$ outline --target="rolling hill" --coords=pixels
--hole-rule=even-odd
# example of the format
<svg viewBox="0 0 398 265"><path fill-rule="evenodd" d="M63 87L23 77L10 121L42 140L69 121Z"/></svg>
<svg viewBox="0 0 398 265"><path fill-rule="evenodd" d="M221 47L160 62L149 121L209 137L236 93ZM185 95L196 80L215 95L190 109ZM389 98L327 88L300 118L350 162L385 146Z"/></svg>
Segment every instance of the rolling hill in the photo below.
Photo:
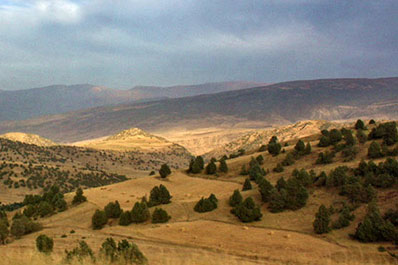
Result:
<svg viewBox="0 0 398 265"><path fill-rule="evenodd" d="M397 260L391 254L397 255L396 245L392 241L380 240L376 242L361 243L350 236L366 217L369 208L362 198L349 197L350 192L359 192L356 188L345 194L341 192L354 185L361 187L370 181L374 183L373 193L382 216L378 220L386 218L384 214L390 209L396 212L397 184L397 152L375 159L373 165L368 156L368 150L373 141L381 144L383 139L375 139L349 144L347 134L333 146L318 147L319 132L314 128L331 129L344 127L356 137L358 133L351 124L343 124L309 121L274 131L279 138L294 143L284 147L285 152L273 156L267 151L251 151L239 157L226 160L228 171L209 175L204 170L195 174L187 173L185 169L174 170L165 180L156 175L132 179L110 185L85 189L84 193L88 201L76 206L71 203L74 193L64 194L69 208L64 211L37 219L43 226L43 230L23 236L20 240L9 235L9 243L0 247L0 251L7 251L5 265L24 264L41 257L34 254L35 238L40 234L46 234L54 240L54 251L51 255L51 264L57 264L65 254L65 249L70 250L82 239L97 253L106 238L112 237L116 240L124 239L134 242L147 257L150 265L163 264L245 264L309 265L322 264L351 264L356 265L397 264ZM118 218L109 218L102 229L94 230L91 224L92 216L97 209L102 209L110 202L118 201L123 211L130 211L135 203L141 201L143 196L150 196L151 189L159 185L165 185L172 197L170 203L157 206L167 211L171 218L167 223L152 224L150 220L125 226L118 223ZM287 209L277 212L271 211L271 203L276 197L265 202L260 191L263 185L260 178L252 182L252 189L242 191L242 184L252 176L241 173L242 167L251 165L265 170L263 177L271 183L276 195L295 193L284 186L280 179L299 181L307 192L306 204L297 209ZM231 212L230 197L235 190L240 190L243 199L251 197L262 213L262 219L253 222L243 223ZM309 153L296 156L294 163L284 166L283 173L272 170L296 149L295 144L299 138L311 143L312 149ZM314 233L313 221L321 205L325 205L329 212L331 231L321 234ZM193 210L196 202L212 193L218 198L218 208L201 214ZM347 226L335 227L345 206L354 216ZM328 163L317 163L320 153L334 152L336 156ZM384 186L375 177L388 178L387 173L395 180ZM354 147L357 151L349 161L343 151ZM367 134L381 124L366 124L367 128L363 132ZM306 180L296 173L296 169L307 174L311 181L306 184ZM373 175L368 175L360 170L383 169L390 173L375 170ZM263 156L262 163L253 164L253 158ZM339 177L346 181L333 184L332 179ZM396 141L387 150L398 150ZM322 184L320 180L322 174L326 174L326 182ZM391 228L397 230L398 226L395 220ZM346 170L343 175L338 175L339 170ZM128 164L117 164L120 169ZM154 211L154 207L149 209L151 216ZM361 161L366 161L367 169ZM14 213L9 213L10 221ZM43 264L38 261L32 264Z"/></svg>
<svg viewBox="0 0 398 265"><path fill-rule="evenodd" d="M101 107L63 114L37 118L32 120L0 123L0 132L21 131L28 133L35 133L58 142L71 142L107 136L132 127L138 127L150 132L160 129L164 130L178 128L192 129L213 127L222 128L261 128L292 123L301 120L314 119L337 120L351 120L359 117L366 118L378 118L395 119L398 115L398 78L381 78L379 79L332 79L284 82L267 86L199 96L163 100L144 103L123 104L115 106Z"/></svg>

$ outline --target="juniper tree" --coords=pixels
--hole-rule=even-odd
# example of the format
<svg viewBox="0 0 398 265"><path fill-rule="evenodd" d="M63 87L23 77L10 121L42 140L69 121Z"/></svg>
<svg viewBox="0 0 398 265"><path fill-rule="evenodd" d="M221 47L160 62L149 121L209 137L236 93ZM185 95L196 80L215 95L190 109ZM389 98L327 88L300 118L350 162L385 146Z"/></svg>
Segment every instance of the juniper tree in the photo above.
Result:
<svg viewBox="0 0 398 265"><path fill-rule="evenodd" d="M77 205L75 204L79 204L83 202L87 201L87 199L83 194L83 190L79 187L76 191L76 193L73 199L72 204Z"/></svg>
<svg viewBox="0 0 398 265"><path fill-rule="evenodd" d="M48 237L47 235L41 234L36 239L36 247L39 252L44 252L42 253L48 254L52 252L54 243L52 238Z"/></svg>
<svg viewBox="0 0 398 265"><path fill-rule="evenodd" d="M213 162L215 161L211 161L206 167L206 174L211 175L215 174L217 169L217 167L215 163Z"/></svg>
<svg viewBox="0 0 398 265"><path fill-rule="evenodd" d="M152 216L152 223L165 223L169 221L171 217L168 214L165 210L160 208L156 208L153 213Z"/></svg>
<svg viewBox="0 0 398 265"><path fill-rule="evenodd" d="M305 148L305 145L303 141L302 140L298 140L298 141L295 146L294 148L296 152L300 154L304 152Z"/></svg>
<svg viewBox="0 0 398 265"><path fill-rule="evenodd" d="M169 204L172 197L167 189L164 185L160 184L160 186L156 186L151 190L148 205L150 207L156 206L162 204Z"/></svg>
<svg viewBox="0 0 398 265"><path fill-rule="evenodd" d="M223 158L222 160L220 160L219 170L222 172L226 173L227 171L228 173L228 167L226 162Z"/></svg>
<svg viewBox="0 0 398 265"><path fill-rule="evenodd" d="M330 214L327 208L322 204L319 208L317 213L316 213L314 222L313 223L314 232L318 234L328 233L330 230L329 224L330 222Z"/></svg>
<svg viewBox="0 0 398 265"><path fill-rule="evenodd" d="M252 188L252 186L249 178L246 178L244 183L243 186L242 191L251 190Z"/></svg>
<svg viewBox="0 0 398 265"><path fill-rule="evenodd" d="M131 212L129 211L123 211L120 216L119 223L119 225L123 226L127 226L131 224L132 223L131 216Z"/></svg>
<svg viewBox="0 0 398 265"><path fill-rule="evenodd" d="M366 129L365 126L364 122L360 119L359 118L355 124L355 129L358 130L364 130Z"/></svg>
<svg viewBox="0 0 398 265"><path fill-rule="evenodd" d="M271 193L274 188L270 182L264 178L264 179L259 185L259 191L261 195L263 203L264 202L268 202L270 198Z"/></svg>
<svg viewBox="0 0 398 265"><path fill-rule="evenodd" d="M378 158L383 157L383 154L380 145L376 142L372 142L369 147L368 150L368 157L374 159L374 158Z"/></svg>
<svg viewBox="0 0 398 265"><path fill-rule="evenodd" d="M287 207L287 191L283 188L279 190L275 189L272 190L270 196L268 208L271 212L275 213L284 211Z"/></svg>
<svg viewBox="0 0 398 265"><path fill-rule="evenodd" d="M150 218L150 213L147 204L144 202L136 202L131 212L131 221L134 223L142 223L146 221Z"/></svg>
<svg viewBox="0 0 398 265"><path fill-rule="evenodd" d="M105 211L102 211L97 209L92 217L92 225L93 229L98 230L102 228L103 228L104 225L107 224L108 219L106 215Z"/></svg>
<svg viewBox="0 0 398 265"><path fill-rule="evenodd" d="M207 198L203 198L203 197L198 201L194 207L194 210L199 213L211 211L217 208L218 202L218 201L214 194L212 194Z"/></svg>
<svg viewBox="0 0 398 265"><path fill-rule="evenodd" d="M119 218L122 212L122 210L118 201L116 200L113 204L113 202L108 203L105 207L104 210L106 214L107 218Z"/></svg>
<svg viewBox="0 0 398 265"><path fill-rule="evenodd" d="M260 220L262 216L262 214L259 207L255 205L254 200L250 197L249 197L230 211L236 216L243 222L251 222Z"/></svg>
<svg viewBox="0 0 398 265"><path fill-rule="evenodd" d="M159 173L161 177L162 178L166 178L169 174L170 176L171 172L170 167L166 164L162 164L161 169L160 167Z"/></svg>
<svg viewBox="0 0 398 265"><path fill-rule="evenodd" d="M234 207L240 204L241 202L242 204L243 198L240 192L236 188L233 193L229 199L229 205L233 207Z"/></svg>

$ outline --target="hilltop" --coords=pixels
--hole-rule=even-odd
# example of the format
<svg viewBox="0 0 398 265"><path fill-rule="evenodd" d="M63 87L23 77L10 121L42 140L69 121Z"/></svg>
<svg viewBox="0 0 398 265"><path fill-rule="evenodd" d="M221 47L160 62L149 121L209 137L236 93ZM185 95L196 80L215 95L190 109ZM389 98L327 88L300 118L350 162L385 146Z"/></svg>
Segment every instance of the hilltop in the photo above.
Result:
<svg viewBox="0 0 398 265"><path fill-rule="evenodd" d="M234 128L239 129L262 128L293 123L297 121L312 119L335 120L350 120L360 117L364 118L395 119L398 115L398 78L382 78L378 79L328 79L285 82L266 86L183 98L162 100L144 103L128 104L90 109L58 115L17 122L0 122L0 132L19 131L38 134L57 142L71 142L85 140L107 136L132 127L137 127L149 132L161 130L165 131L180 128L191 130L202 128Z"/></svg>
<svg viewBox="0 0 398 265"><path fill-rule="evenodd" d="M18 141L23 143L36 145L39 146L52 146L57 145L56 143L48 139L38 136L40 135L22 133L20 132L10 132L12 133L8 133L1 135L0 134L0 138L8 139L9 140L14 141Z"/></svg>
<svg viewBox="0 0 398 265"><path fill-rule="evenodd" d="M143 155L151 155L174 166L186 166L192 155L182 146L171 142L161 137L150 134L138 128L130 128L111 136L74 143L71 145L96 149L99 150L110 150L124 152L134 151Z"/></svg>

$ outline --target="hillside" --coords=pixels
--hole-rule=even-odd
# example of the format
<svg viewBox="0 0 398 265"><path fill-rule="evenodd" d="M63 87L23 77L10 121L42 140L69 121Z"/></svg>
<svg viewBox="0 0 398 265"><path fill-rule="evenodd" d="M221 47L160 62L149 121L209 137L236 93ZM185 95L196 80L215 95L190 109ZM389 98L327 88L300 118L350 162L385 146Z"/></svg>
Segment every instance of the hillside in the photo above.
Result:
<svg viewBox="0 0 398 265"><path fill-rule="evenodd" d="M38 88L10 91L12 90L0 90L0 121L23 120L45 115L58 114L70 111L74 111L88 108L132 102L142 102L156 100L163 98L175 98L180 97L214 93L258 86L263 84L251 82L222 82L218 83L212 83L193 85L166 87L136 87L130 90L125 90L115 89L87 84L72 85L68 86L64 85L56 85Z"/></svg>
<svg viewBox="0 0 398 265"><path fill-rule="evenodd" d="M169 143L162 149L156 148L148 150L138 149L98 149L83 147L60 145L54 145L38 136L29 136L17 134L13 134L9 139L0 137L0 202L7 203L20 202L27 193L38 193L54 184L58 184L63 192L73 190L77 187L96 187L148 175L150 171L159 169L162 164L167 163L173 168L186 167L190 159L190 154L183 148Z"/></svg>
<svg viewBox="0 0 398 265"><path fill-rule="evenodd" d="M151 154L173 165L186 166L186 164L190 159L192 155L182 146L171 142L161 137L150 134L138 128L130 128L132 129L125 130L114 135L107 137L74 143L71 145L96 149L99 150L111 150L123 152L130 152L132 151L143 154Z"/></svg>
<svg viewBox="0 0 398 265"><path fill-rule="evenodd" d="M288 142L299 138L314 137L318 137L322 129L337 128L344 126L344 124L333 122L314 120L308 121L301 121L292 125L280 126L277 128L270 128L262 130L257 130L253 132L250 132L238 138L208 152L202 155L206 158L209 159L213 157L218 158L222 157L224 155L230 155L236 153L242 149L251 152L259 149L261 145L267 143L272 136L277 135L279 140L283 142Z"/></svg>
<svg viewBox="0 0 398 265"><path fill-rule="evenodd" d="M39 146L53 146L57 144L52 141L44 138L39 136L40 135L22 133L18 132L10 132L12 133L8 133L1 135L0 134L0 138L9 139L7 140L21 142L27 144L31 144Z"/></svg>
<svg viewBox="0 0 398 265"><path fill-rule="evenodd" d="M185 169L175 170L165 180L156 175L133 179L103 187L91 188L83 191L89 201L76 206L70 205L74 193L65 194L70 209L51 216L37 219L43 224L43 230L17 239L12 238L10 243L0 247L8 253L5 265L11 265L16 261L25 262L30 255L21 255L22 251L34 250L36 236L43 233L54 239L54 263L64 255L64 250L74 248L79 240L84 239L96 253L106 238L111 237L117 240L126 239L136 243L149 260L149 264L281 264L331 264L352 264L356 265L397 264L397 260L389 254L397 253L397 248L392 242L381 240L364 244L351 238L350 234L355 234L358 226L365 218L369 201L365 202L366 197L352 197L358 190L347 192L353 183L358 186L361 193L369 191L362 186L370 182L382 217L389 208L396 211L397 185L397 170L398 138L384 150L380 157L369 159L368 152L372 142L382 143L382 139L373 139L372 129L380 128L380 124L367 124L364 131L372 140L350 141L348 129L356 139L360 132L354 129L353 124L328 124L312 121L307 126L312 130L307 132L303 123L298 124L294 135L275 130L276 137L288 139L289 144L285 147L285 141L280 141L285 151L273 156L267 151L254 151L226 161L228 168L227 172L218 171L213 175L206 174L204 170L198 173L187 173ZM151 215L159 207L166 210L171 217L168 223L153 224L148 220L142 223L120 226L117 218L110 218L101 230L92 230L91 218L97 209L103 209L108 203L117 200L124 211L130 211L135 203L145 196L149 199L151 188L163 184L171 194L171 203L150 208ZM243 198L251 197L262 213L261 220L243 223L230 211L229 199L235 189L242 190L243 183L253 175L242 174L242 165L248 169L251 165L265 170L265 176L256 176L257 180L251 180L252 189L241 191ZM271 197L266 203L260 191L264 188L262 181L268 180L274 187L274 194L282 195L284 190L290 194L290 188L283 188L282 177L289 183L300 182L300 187L305 187L308 198L303 205L295 209L284 209L274 212L276 197ZM355 216L346 227L335 228L327 233L315 234L313 224L316 214L321 205L325 205L330 212L330 227L338 221L345 206ZM212 193L218 198L218 208L201 214L193 210L195 205L202 197L207 197ZM330 141L337 132L331 129L344 127L342 138L337 137L336 144L323 147L318 146L320 135L315 126L328 129ZM309 153L295 153L295 145L299 139L304 139L305 144L310 143L312 147ZM295 154L294 163L283 166L283 172L274 172L274 168L290 154ZM331 161L318 163L320 153L334 152ZM357 150L354 155L345 156L351 147ZM364 171L376 169L375 175L366 175ZM326 175L325 183L321 181L323 170ZM363 159L368 166L359 166ZM381 182L389 178L393 182ZM260 162L253 164L253 158ZM263 139L267 144L269 139Z"/></svg>
<svg viewBox="0 0 398 265"><path fill-rule="evenodd" d="M130 90L133 94L136 99L161 98L159 97L175 98L179 98L192 96L204 94L212 94L227 91L231 91L248 88L264 86L268 84L253 82L236 81L232 82L227 82L209 83L194 85L183 85L166 87L146 86L136 86Z"/></svg>
<svg viewBox="0 0 398 265"><path fill-rule="evenodd" d="M0 122L0 132L19 131L38 134L57 142L70 142L91 139L113 134L132 127L138 127L150 132L162 129L185 128L190 130L194 129L215 127L220 128L261 128L291 123L301 120L313 119L336 120L348 120L360 117L394 119L398 116L398 78L383 78L379 79L334 79L299 81L285 82L262 87L239 90L208 95L163 100L147 103L121 105L109 107L102 107L59 115L45 117L19 122Z"/></svg>

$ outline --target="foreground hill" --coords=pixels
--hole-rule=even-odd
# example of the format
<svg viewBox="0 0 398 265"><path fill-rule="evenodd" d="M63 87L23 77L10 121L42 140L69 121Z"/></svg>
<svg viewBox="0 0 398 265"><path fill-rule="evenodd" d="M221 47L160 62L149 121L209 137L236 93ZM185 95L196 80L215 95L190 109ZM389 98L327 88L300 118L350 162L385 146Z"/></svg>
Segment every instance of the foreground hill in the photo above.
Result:
<svg viewBox="0 0 398 265"><path fill-rule="evenodd" d="M149 103L127 104L109 107L101 107L82 111L18 122L6 122L0 123L0 132L19 131L38 134L58 142L68 142L91 139L113 134L132 127L138 127L150 132L161 129L184 128L191 129L215 127L222 128L260 128L280 124L287 124L301 120L314 119L336 120L351 119L358 117L388 118L395 119L398 115L398 78L382 78L380 79L335 79L296 81L275 84L263 87L253 88L185 98L163 100Z"/></svg>
<svg viewBox="0 0 398 265"><path fill-rule="evenodd" d="M54 252L52 256L55 265L64 254L64 249L71 250L82 238L96 253L106 238L124 239L135 242L149 260L149 264L245 264L304 264L351 264L355 265L396 264L397 249L393 242L379 239L375 242L361 243L349 235L355 234L359 224L364 222L371 205L376 202L382 216L390 209L396 212L396 200L398 196L397 167L398 133L395 128L395 138L374 160L370 159L368 151L373 142L381 144L383 140L373 136L372 129L381 128L379 124L366 124L362 131L354 129L353 124L344 124L345 130L331 130L344 125L332 123L326 126L329 134L324 131L323 135L338 142L327 146L319 146L320 131L308 136L302 123L294 136L289 134L288 143L281 141L284 151L271 155L269 150L248 152L238 157L226 160L227 172L220 171L220 162L216 162L217 170L215 174L207 174L205 170L188 173L184 170L173 170L172 174L163 179L156 175L133 179L103 187L91 188L83 191L88 201L76 206L71 204L74 193L65 194L69 209L37 220L43 224L43 230L17 239L11 236L8 244L0 247L0 251L7 251L6 265L30 263L30 257L37 258L35 254L26 254L28 250L34 251L36 237L43 233L54 239ZM124 212L131 211L136 202L140 202L143 196L150 198L152 188L163 184L171 194L171 202L150 208L151 215L157 207L164 209L171 217L168 223L152 224L150 220L122 226L117 218L110 218L101 229L94 231L91 223L94 212L117 200ZM263 216L254 222L243 223L231 212L230 197L237 188L244 199L251 197ZM316 215L321 205L325 205L330 215L330 226L340 220L342 209L347 208L354 216L345 227L336 227L322 234L315 233L313 224ZM277 195L293 195L292 186L283 186L298 182L301 190L305 189L307 195L296 199L307 198L305 204L298 208L273 211L271 207L279 206ZM208 197L212 192L218 198L217 209L199 214L193 208L201 198ZM295 144L300 138L313 147L308 153L299 154ZM265 202L261 191L265 186L266 179L273 188L271 199ZM291 154L295 155L294 162L284 166L281 172L273 170ZM373 202L361 197L351 197L356 193L372 190ZM250 166L260 168L259 174L241 173L244 165L248 170ZM242 191L242 187L247 178L251 178L252 189ZM335 153L329 161L317 161L326 153ZM390 235L398 228L398 223L392 219ZM322 122L309 122L308 127L319 126ZM361 133L370 134L369 139L357 137ZM285 132L275 130L281 140ZM347 158L346 151L356 149ZM372 220L381 221L382 217L374 216ZM344 137L333 137L343 131ZM355 138L351 141L349 130ZM363 185L373 186L365 189ZM282 176L288 183L281 181ZM265 145L270 139L264 139ZM370 229L369 234L375 231Z"/></svg>
<svg viewBox="0 0 398 265"><path fill-rule="evenodd" d="M219 83L213 83L194 85L167 87L136 87L130 90L121 90L86 84L73 85L69 86L63 85L56 85L45 87L14 91L0 90L0 121L13 120L22 120L45 115L56 114L94 107L131 102L138 102L156 100L163 98L172 98L220 92L252 87L263 85L263 84L251 82L221 82Z"/></svg>

